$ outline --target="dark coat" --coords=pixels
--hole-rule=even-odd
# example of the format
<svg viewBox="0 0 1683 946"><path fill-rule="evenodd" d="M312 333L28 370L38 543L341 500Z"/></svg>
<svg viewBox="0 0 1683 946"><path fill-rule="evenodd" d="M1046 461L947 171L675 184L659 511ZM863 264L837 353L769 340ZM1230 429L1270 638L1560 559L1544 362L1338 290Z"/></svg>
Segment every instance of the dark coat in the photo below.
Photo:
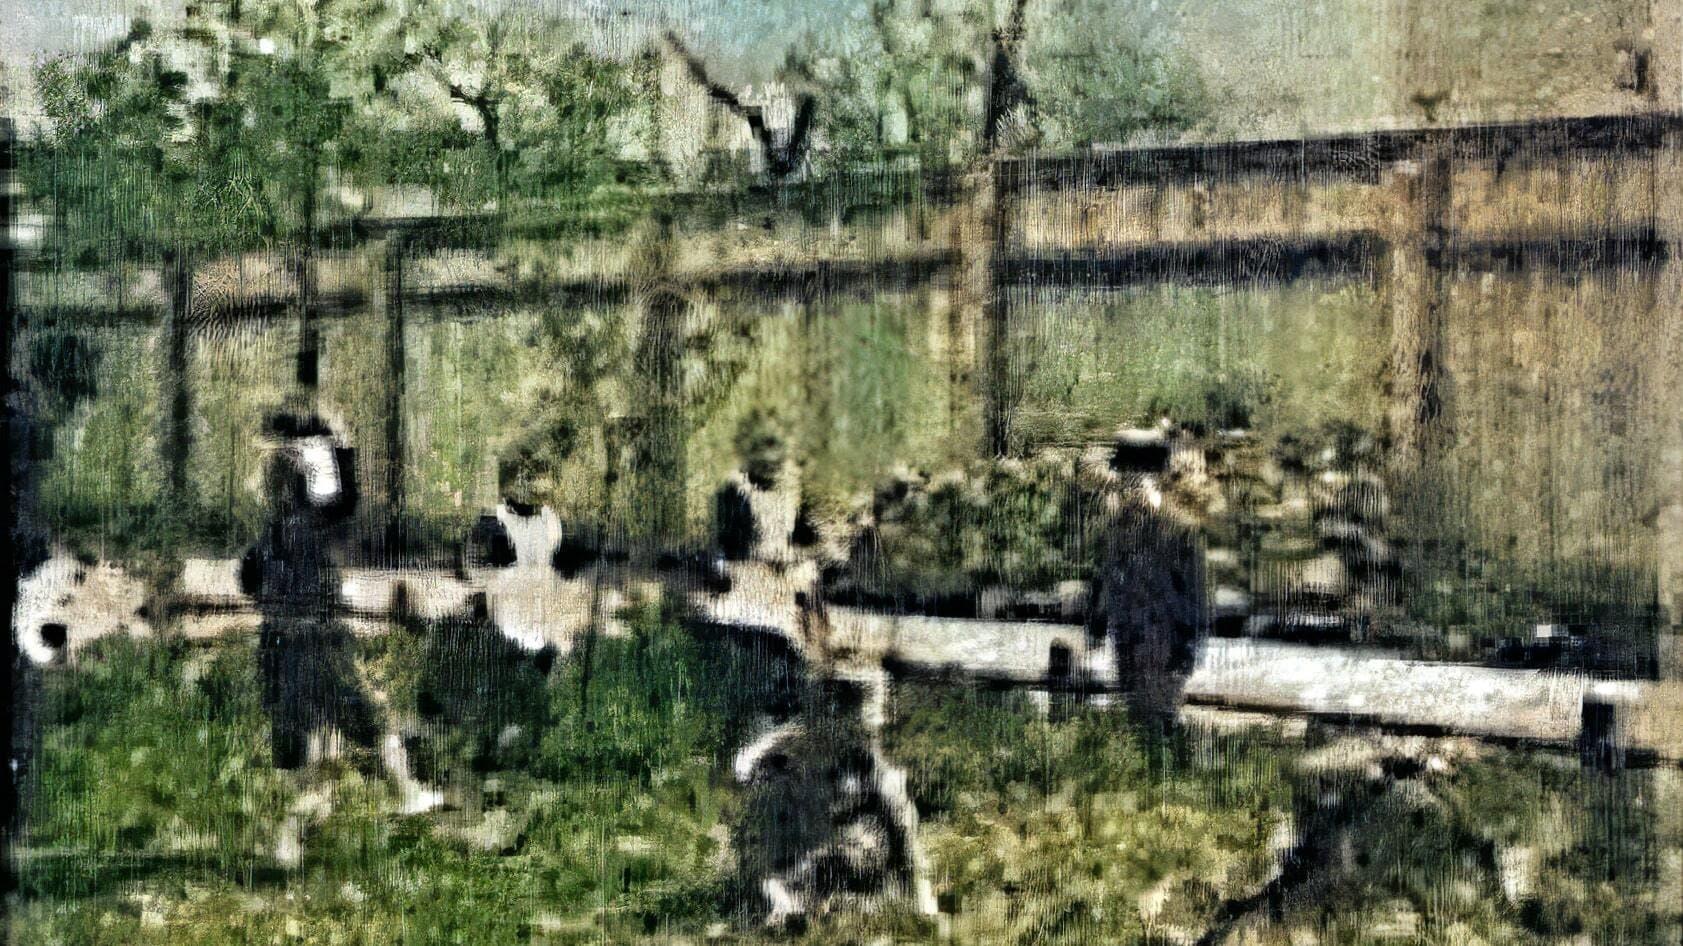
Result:
<svg viewBox="0 0 1683 946"><path fill-rule="evenodd" d="M1119 514L1107 533L1096 616L1116 653L1118 678L1130 707L1141 713L1159 716L1176 712L1181 693L1209 624L1202 544L1196 534L1142 505L1131 505Z"/></svg>
<svg viewBox="0 0 1683 946"><path fill-rule="evenodd" d="M329 547L331 513L311 506L303 480L285 459L277 458L269 476L273 517L258 544L243 556L240 573L242 589L256 598L262 617L258 654L265 708L271 717L272 748L277 768L295 768L304 763L309 734L330 725L355 744L372 748L380 732L372 706L359 681L355 661L355 639L336 617L341 581Z"/></svg>

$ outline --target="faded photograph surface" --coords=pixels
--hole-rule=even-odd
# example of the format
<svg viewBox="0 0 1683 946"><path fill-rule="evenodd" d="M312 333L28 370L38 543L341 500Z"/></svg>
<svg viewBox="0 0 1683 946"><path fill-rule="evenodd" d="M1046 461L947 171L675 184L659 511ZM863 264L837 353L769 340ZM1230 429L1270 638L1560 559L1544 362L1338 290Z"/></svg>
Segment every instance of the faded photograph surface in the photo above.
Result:
<svg viewBox="0 0 1683 946"><path fill-rule="evenodd" d="M19 944L1228 944L1683 944L1683 0L680 0L0 0L0 213L5 221L6 599L12 630L4 748L5 940Z"/></svg>

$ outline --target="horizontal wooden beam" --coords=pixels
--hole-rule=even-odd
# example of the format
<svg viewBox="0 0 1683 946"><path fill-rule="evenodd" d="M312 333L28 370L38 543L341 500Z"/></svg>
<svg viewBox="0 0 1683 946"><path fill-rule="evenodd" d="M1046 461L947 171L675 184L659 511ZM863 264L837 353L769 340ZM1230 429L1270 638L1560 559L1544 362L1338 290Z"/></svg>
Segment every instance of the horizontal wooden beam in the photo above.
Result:
<svg viewBox="0 0 1683 946"><path fill-rule="evenodd" d="M1498 238L1451 239L1444 250L1444 264L1447 269L1477 272L1502 272L1541 271L1568 274L1658 265L1669 259L1673 248L1649 226L1616 231L1527 235Z"/></svg>
<svg viewBox="0 0 1683 946"><path fill-rule="evenodd" d="M1076 290L1103 290L1164 283L1204 286L1268 285L1307 279L1371 279L1388 242L1369 230L1286 240L1274 237L1130 245L1107 245L1007 255L998 261L999 285ZM869 298L877 293L905 291L947 278L957 266L957 254L939 251L881 260L821 260L693 274L673 280L679 291L724 292L761 301L817 301L840 297ZM1444 270L1473 272L1538 271L1569 277L1600 270L1657 265L1670 258L1672 248L1649 227L1615 231L1518 234L1510 237L1451 237L1442 256ZM470 284L409 288L402 297L406 308L444 318L473 318L515 305L612 306L629 302L633 289L625 279L611 278L506 285ZM162 302L117 307L80 304L22 306L27 323L105 326L156 321L162 312ZM223 324L284 318L294 311L294 299L265 294L195 311L194 331L215 331ZM368 304L367 294L355 289L318 295L315 313L329 318L350 315Z"/></svg>
<svg viewBox="0 0 1683 946"><path fill-rule="evenodd" d="M1001 284L1073 289L1106 289L1160 283L1208 286L1226 286L1287 283L1305 279L1369 279L1375 275L1374 264L1391 245L1380 235L1366 230L1320 237L1284 238L1275 237L1075 248L1062 251L1008 256L1001 261ZM1657 265L1669 258L1671 249L1650 227L1616 231L1547 233L1465 238L1452 233L1438 258L1444 273L1539 271L1568 277L1596 271Z"/></svg>
<svg viewBox="0 0 1683 946"><path fill-rule="evenodd" d="M1437 128L1421 128L1291 139L1225 142L1128 149L1084 155L1034 156L1003 161L997 166L1001 186L1008 191L1110 188L1118 186L1229 182L1264 177L1274 182L1344 180L1375 182L1386 166L1416 158L1428 142L1443 142L1452 160L1492 161L1502 168L1584 156L1643 153L1664 146L1667 136L1683 129L1683 113L1659 112L1558 118Z"/></svg>
<svg viewBox="0 0 1683 946"><path fill-rule="evenodd" d="M999 281L1006 285L1073 289L1106 289L1158 283L1210 286L1286 283L1305 278L1369 279L1373 276L1373 261L1383 252L1384 240L1369 231L1296 239L1262 238L1189 242L1132 246L1098 246L1004 257L1000 265Z"/></svg>
<svg viewBox="0 0 1683 946"><path fill-rule="evenodd" d="M1586 705L1610 707L1617 726L1609 736L1637 762L1683 763L1683 681L1598 680L1580 674L1411 660L1379 650L1354 646L1313 646L1266 640L1210 638L1204 642L1182 692L1186 703L1268 713L1329 718L1400 729L1566 747L1576 747L1583 737ZM828 632L820 653L804 636L797 610L766 587L739 581L741 587L725 594L691 593L695 614L720 630L785 639L795 654L844 666L881 666L902 677L971 680L998 685L1104 693L1116 691L1115 658L1107 643L1091 640L1084 625L900 615L836 606L826 608ZM418 616L439 617L467 607L473 594L498 594L486 581L418 570L351 569L346 571L341 605L365 626L374 626L399 603ZM256 607L239 590L232 560L190 560L184 567L180 590L189 637L212 637L256 625ZM572 609L550 601L549 610L588 615L592 580L558 578L548 593L581 598ZM504 593L535 593L520 585Z"/></svg>
<svg viewBox="0 0 1683 946"><path fill-rule="evenodd" d="M1374 183L1388 166L1417 158L1427 143L1440 142L1452 160L1490 162L1502 169L1594 156L1641 155L1666 145L1667 138L1683 130L1683 112L1643 113L1552 118L1458 126L1388 130L1298 138L1188 144L1001 159L994 167L1004 193L1243 181L1260 177L1275 183L1350 180ZM964 197L954 168L907 169L876 167L845 172L841 178L776 190L752 186L737 190L670 193L657 197L661 211L693 224L723 226L740 218L791 209L832 214L852 208L880 206L871 196L916 194L923 201L945 206ZM558 216L552 221L508 218L484 213L348 219L319 228L312 243L322 249L343 249L379 239L397 239L418 250L489 249L511 234L532 239L557 238L592 230L590 221ZM26 253L15 263L23 271L52 271L58 264ZM123 257L138 262L157 256L127 252Z"/></svg>

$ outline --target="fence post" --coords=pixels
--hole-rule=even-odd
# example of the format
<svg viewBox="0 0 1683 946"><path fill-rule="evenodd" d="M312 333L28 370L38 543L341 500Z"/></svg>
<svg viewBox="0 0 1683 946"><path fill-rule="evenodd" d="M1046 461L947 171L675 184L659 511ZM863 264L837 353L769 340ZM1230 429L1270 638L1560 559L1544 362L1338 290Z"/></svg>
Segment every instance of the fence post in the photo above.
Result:
<svg viewBox="0 0 1683 946"><path fill-rule="evenodd" d="M1016 456L1023 448L1016 415L1021 397L1019 354L1009 289L1003 277L1004 254L1011 222L1012 196L1001 180L1004 164L990 160L987 172L987 197L982 206L986 228L982 236L987 247L981 265L985 267L985 329L987 341L987 433L991 455L1003 457Z"/></svg>
<svg viewBox="0 0 1683 946"><path fill-rule="evenodd" d="M643 284L634 302L641 314L641 336L634 354L637 400L642 416L632 457L635 507L642 517L641 537L646 551L655 554L683 545L687 526L687 425L683 363L687 341L690 301L670 283L673 222L664 215L657 219L635 263L637 281Z"/></svg>
<svg viewBox="0 0 1683 946"><path fill-rule="evenodd" d="M1449 379L1444 362L1447 332L1443 259L1448 240L1451 162L1447 137L1433 133L1419 152L1418 159L1397 165L1390 171L1393 201L1388 266L1381 279L1391 328L1389 428L1397 460L1412 467L1428 461L1445 443Z"/></svg>
<svg viewBox="0 0 1683 946"><path fill-rule="evenodd" d="M166 253L164 261L167 307L164 334L165 357L162 398L165 414L161 443L165 482L166 506L174 513L179 513L188 499L188 461L192 445L190 372L190 314L192 302L192 268L185 250L178 248Z"/></svg>
<svg viewBox="0 0 1683 946"><path fill-rule="evenodd" d="M380 293L385 309L385 507L385 555L400 555L404 546L404 522L407 512L404 490L404 464L407 452L404 448L404 399L409 348L404 332L404 258L407 248L401 236L388 238L380 254Z"/></svg>
<svg viewBox="0 0 1683 946"><path fill-rule="evenodd" d="M29 564L30 551L38 540L34 526L34 489L35 467L28 418L29 403L23 395L21 380L16 372L13 348L19 323L17 278L18 251L13 236L20 184L15 180L17 135L11 117L0 117L0 229L0 300L5 322L0 340L0 369L4 370L3 408L5 449L9 475L8 489L0 490L0 504L8 534L3 551L5 576L0 576L0 608L12 615L20 576ZM0 885L10 892L14 878L9 839L17 836L18 788L29 772L15 765L0 776L0 831L5 832L0 844ZM24 757L27 766L28 729L14 724L15 702L4 726L0 726L0 750L8 760ZM9 700L25 699L26 672L15 631L9 635Z"/></svg>
<svg viewBox="0 0 1683 946"><path fill-rule="evenodd" d="M985 246L979 240L980 222L974 201L970 197L976 188L968 183L959 187L960 199L950 218L949 241L956 267L946 300L946 321L943 352L947 375L947 389L949 400L949 436L954 443L981 444L985 438L977 426L977 409L981 402L977 373L979 333L988 281L985 277L989 263L979 255Z"/></svg>
<svg viewBox="0 0 1683 946"><path fill-rule="evenodd" d="M1020 450L1015 422L1018 383L1015 377L1013 325L1008 296L1001 275L1002 253L1009 228L1009 199L1001 185L999 161L990 156L984 159L982 168L970 174L956 232L959 269L951 335L955 357L952 378L956 386L971 387L979 367L983 408L982 452L984 456L1006 457ZM980 366L976 364L975 348L981 348Z"/></svg>
<svg viewBox="0 0 1683 946"><path fill-rule="evenodd" d="M1392 483L1399 507L1401 538L1413 557L1425 554L1417 540L1445 538L1442 477L1452 435L1449 417L1451 390L1446 364L1447 324L1444 255L1447 249L1453 166L1449 139L1446 133L1430 132L1413 160L1400 162L1387 171L1384 199L1388 200L1387 255L1380 273L1381 300L1389 320L1391 345L1387 368L1389 463ZM1430 564L1423 560L1407 564L1424 567ZM1409 567L1408 572L1421 575L1420 568Z"/></svg>
<svg viewBox="0 0 1683 946"><path fill-rule="evenodd" d="M298 322L299 340L295 380L302 390L313 398L319 387L320 335L316 309L316 273L312 248L309 243L310 236L306 232L305 241L293 259L294 276L296 284L296 313Z"/></svg>
<svg viewBox="0 0 1683 946"><path fill-rule="evenodd" d="M820 269L815 278L805 289L798 304L801 312L801 347L802 403L800 412L802 431L800 446L803 462L811 463L828 442L834 426L832 384L830 369L832 341L823 322L831 291L827 270ZM920 311L928 311L928 305L920 305Z"/></svg>
<svg viewBox="0 0 1683 946"><path fill-rule="evenodd" d="M1651 319L1657 331L1652 356L1659 371L1649 389L1655 392L1654 416L1657 426L1658 456L1655 534L1660 622L1657 644L1658 670L1662 679L1683 679L1683 318L1678 315L1679 298L1683 298L1683 177L1683 134L1672 130L1653 153L1654 227L1663 252L1654 272Z"/></svg>

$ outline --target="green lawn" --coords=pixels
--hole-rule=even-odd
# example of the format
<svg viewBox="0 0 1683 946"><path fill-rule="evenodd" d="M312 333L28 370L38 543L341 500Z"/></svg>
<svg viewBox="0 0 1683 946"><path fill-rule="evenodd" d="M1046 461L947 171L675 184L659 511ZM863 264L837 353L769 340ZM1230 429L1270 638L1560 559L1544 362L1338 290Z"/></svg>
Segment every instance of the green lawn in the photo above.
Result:
<svg viewBox="0 0 1683 946"><path fill-rule="evenodd" d="M252 646L109 640L45 683L37 773L16 855L21 881L7 920L12 943L463 943L806 942L1115 943L1188 941L1272 876L1276 850L1312 819L1329 786L1366 786L1366 738L1311 726L1305 736L1282 722L1231 732L1191 724L1170 735L1144 735L1116 710L948 683L899 684L892 697L884 747L907 770L943 915L938 922L899 909L823 917L797 936L744 927L731 846L742 801L728 761L769 701L807 686L799 674L741 647L699 641L653 605L636 613L632 637L600 640L559 662L547 679L525 664L499 661L472 625L416 625L362 641L364 675L391 705L427 708L412 757L419 775L448 787L454 810L402 817L388 782L355 750L325 767L334 811L307 835L303 863L283 871L272 857L279 821L305 784L272 768ZM1287 901L1259 943L1676 942L1680 823L1677 772L1635 772L1612 779L1582 771L1574 758L1446 742L1444 762L1374 795L1347 824L1349 860L1329 864Z"/></svg>

